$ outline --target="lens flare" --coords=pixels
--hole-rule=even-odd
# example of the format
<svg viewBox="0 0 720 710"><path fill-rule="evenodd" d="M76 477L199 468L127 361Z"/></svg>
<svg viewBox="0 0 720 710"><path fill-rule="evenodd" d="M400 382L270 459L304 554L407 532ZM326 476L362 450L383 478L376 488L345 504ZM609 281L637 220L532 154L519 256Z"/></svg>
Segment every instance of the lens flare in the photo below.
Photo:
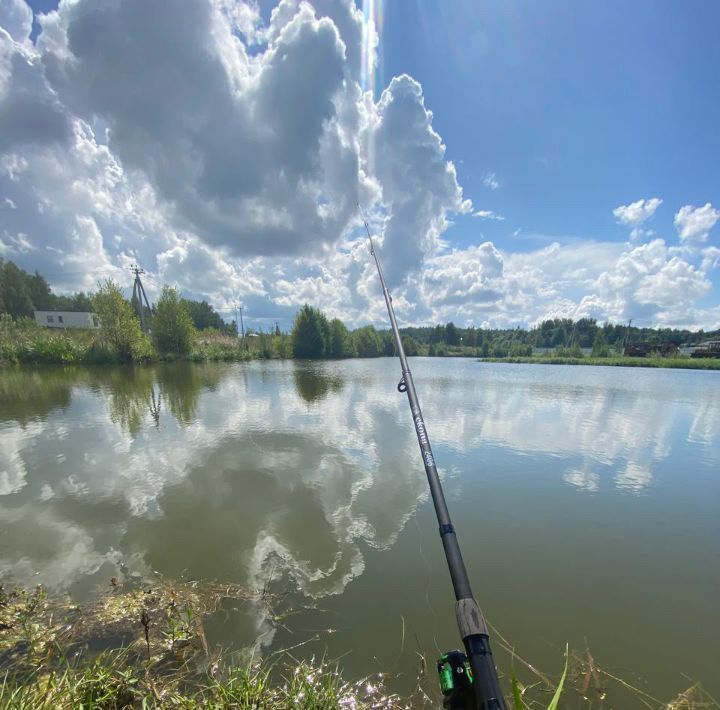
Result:
<svg viewBox="0 0 720 710"><path fill-rule="evenodd" d="M363 25L360 82L363 93L366 95L365 99L373 102L377 99L376 92L378 85L382 86L383 48L382 38L383 18L383 0L363 0ZM375 172L375 156L374 133L372 121L368 121L365 132L364 147L366 172L369 176L373 176Z"/></svg>

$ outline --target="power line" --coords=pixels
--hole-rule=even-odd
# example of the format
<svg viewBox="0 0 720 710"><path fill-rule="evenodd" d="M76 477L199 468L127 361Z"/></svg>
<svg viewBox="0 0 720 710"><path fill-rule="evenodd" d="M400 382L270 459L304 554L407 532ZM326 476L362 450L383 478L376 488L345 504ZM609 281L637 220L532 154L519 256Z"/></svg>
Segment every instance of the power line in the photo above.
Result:
<svg viewBox="0 0 720 710"><path fill-rule="evenodd" d="M117 275L117 271L106 271L86 271L64 272L59 272L41 273L40 275L46 278L50 277L50 278L67 276L90 275L96 275L100 276L107 275ZM118 267L118 271L121 269Z"/></svg>

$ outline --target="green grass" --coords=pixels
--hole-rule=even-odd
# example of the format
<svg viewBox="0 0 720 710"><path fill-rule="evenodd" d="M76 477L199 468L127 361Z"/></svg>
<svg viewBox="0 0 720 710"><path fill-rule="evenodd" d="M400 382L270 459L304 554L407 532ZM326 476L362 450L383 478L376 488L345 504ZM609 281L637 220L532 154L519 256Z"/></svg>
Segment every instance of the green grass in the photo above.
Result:
<svg viewBox="0 0 720 710"><path fill-rule="evenodd" d="M0 707L15 710L95 708L212 708L301 709L438 708L442 704L433 663L420 656L416 690L405 698L388 692L385 675L377 674L349 682L335 661L297 658L288 651L269 652L263 660L207 647L203 621L229 601L266 606L268 614L280 623L294 611L283 607L287 595L248 591L235 585L210 582L174 582L155 578L127 585L115 579L95 601L79 607L66 598L50 598L43 589L4 591L0 585ZM720 705L696 683L668 703L658 700L645 689L639 689L597 665L587 648L583 653L565 648L565 666L559 678L543 673L519 656L498 630L493 628L494 640L509 657L497 656L501 675L505 665L512 667L507 704L517 710L554 710L558 708L645 707L679 710L719 709ZM517 677L514 660L523 664L523 682ZM106 647L93 651L101 638Z"/></svg>
<svg viewBox="0 0 720 710"><path fill-rule="evenodd" d="M577 365L596 366L633 367L690 369L705 370L720 370L720 358L705 358L707 359L684 357L633 357L615 356L604 358L583 357L579 358L551 356L530 356L526 357L488 358L481 358L480 362L507 363L541 364Z"/></svg>
<svg viewBox="0 0 720 710"><path fill-rule="evenodd" d="M552 700L548 706L548 710L555 710L558 708L568 670L569 654L569 650L566 645L565 654L565 664L563 672L554 694Z"/></svg>
<svg viewBox="0 0 720 710"><path fill-rule="evenodd" d="M30 319L13 320L7 317L0 316L0 363L13 364L56 364L65 365L80 364L84 365L113 364L120 362L118 355L108 344L102 341L99 331L87 329L51 329L40 326ZM215 361L234 362L245 361L255 357L277 357L272 342L262 341L263 349L255 341L248 348L238 338L224 335L216 331L201 331L196 337L192 350L188 355L178 356L158 353L148 339L147 350L140 359L144 362L155 362L181 360L199 362ZM272 336L264 336L268 341L272 341Z"/></svg>
<svg viewBox="0 0 720 710"><path fill-rule="evenodd" d="M52 670L42 666L22 677L6 676L0 687L0 707L10 710L74 710L78 708L184 708L188 710L203 708L236 708L321 709L399 707L391 696L383 696L376 691L368 692L364 685L345 683L333 665L288 661L278 669L278 677L271 680L269 671L261 664L226 665L218 660L204 673L193 673L186 669L167 675L155 673L151 670L129 665L127 650L102 652L92 662L72 661L62 669Z"/></svg>
<svg viewBox="0 0 720 710"><path fill-rule="evenodd" d="M352 682L344 680L336 664L322 660L298 660L286 652L274 653L261 662L236 654L208 649L202 621L228 599L267 605L269 613L279 614L274 597L266 593L250 593L234 585L210 583L173 583L155 580L127 590L114 578L110 587L96 602L78 607L66 599L50 599L41 587L31 590L0 591L0 707L15 710L95 708L281 708L354 708L404 707L399 698L386 692L380 677ZM91 652L94 639L125 639L125 645Z"/></svg>

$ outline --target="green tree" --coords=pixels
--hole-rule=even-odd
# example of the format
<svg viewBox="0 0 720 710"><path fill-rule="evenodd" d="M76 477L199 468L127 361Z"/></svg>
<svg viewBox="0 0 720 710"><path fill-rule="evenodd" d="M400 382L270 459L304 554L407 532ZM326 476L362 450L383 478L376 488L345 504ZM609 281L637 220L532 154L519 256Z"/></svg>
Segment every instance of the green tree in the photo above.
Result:
<svg viewBox="0 0 720 710"><path fill-rule="evenodd" d="M353 344L349 333L343 322L336 318L330 322L330 344L329 353L330 357L337 358L351 357L353 353Z"/></svg>
<svg viewBox="0 0 720 710"><path fill-rule="evenodd" d="M50 310L53 306L52 302L54 298L48 283L45 278L36 271L32 276L24 274L28 290L35 310Z"/></svg>
<svg viewBox="0 0 720 710"><path fill-rule="evenodd" d="M353 339L358 357L379 357L383 352L383 344L379 335L372 325L368 325L353 332Z"/></svg>
<svg viewBox="0 0 720 710"><path fill-rule="evenodd" d="M33 296L37 308L48 308L56 310L79 312L88 312L92 311L92 307L91 298L83 292L78 292L70 296L59 296L49 293L49 301L47 306L39 307Z"/></svg>
<svg viewBox="0 0 720 710"><path fill-rule="evenodd" d="M13 262L0 260L0 300L5 311L15 318L22 317L33 317L33 303L28 283L28 275L16 266Z"/></svg>
<svg viewBox="0 0 720 710"><path fill-rule="evenodd" d="M595 335L592 347L592 357L598 357L603 358L609 356L609 349L602 329L598 329Z"/></svg>
<svg viewBox="0 0 720 710"><path fill-rule="evenodd" d="M495 340L490 347L490 355L495 358L504 358L508 356L508 347L506 342L499 340Z"/></svg>
<svg viewBox="0 0 720 710"><path fill-rule="evenodd" d="M72 306L71 310L77 312L88 312L92 311L92 306L91 297L83 292L81 291L75 293L72 297Z"/></svg>
<svg viewBox="0 0 720 710"><path fill-rule="evenodd" d="M185 301L180 296L177 290L169 286L165 286L160 297L156 303L152 319L152 334L158 349L162 353L171 353L179 355L186 355L190 353L194 341L195 333L192 319Z"/></svg>
<svg viewBox="0 0 720 710"><path fill-rule="evenodd" d="M381 346L381 352L380 354L391 357L396 355L395 340L393 333L389 330L385 330L378 333L378 337L380 338Z"/></svg>
<svg viewBox="0 0 720 710"><path fill-rule="evenodd" d="M327 356L329 351L330 327L326 317L321 311L306 304L300 309L296 315L291 336L292 340L293 355L297 358L322 358Z"/></svg>
<svg viewBox="0 0 720 710"><path fill-rule="evenodd" d="M109 278L100 284L92 300L93 309L100 319L100 336L107 346L112 349L121 361L136 361L149 354L149 344L146 337L142 332L139 321L131 305L123 296L118 284Z"/></svg>
<svg viewBox="0 0 720 710"><path fill-rule="evenodd" d="M403 335L402 340L403 348L407 356L417 356L419 351L419 345L417 340L411 336Z"/></svg>
<svg viewBox="0 0 720 710"><path fill-rule="evenodd" d="M449 345L459 345L459 334L457 329L453 322L448 322L445 327L445 334L444 341Z"/></svg>
<svg viewBox="0 0 720 710"><path fill-rule="evenodd" d="M204 330L210 328L215 328L221 332L227 330L227 326L221 317L207 301L198 301L186 299L182 299L189 313L194 327L198 330Z"/></svg>

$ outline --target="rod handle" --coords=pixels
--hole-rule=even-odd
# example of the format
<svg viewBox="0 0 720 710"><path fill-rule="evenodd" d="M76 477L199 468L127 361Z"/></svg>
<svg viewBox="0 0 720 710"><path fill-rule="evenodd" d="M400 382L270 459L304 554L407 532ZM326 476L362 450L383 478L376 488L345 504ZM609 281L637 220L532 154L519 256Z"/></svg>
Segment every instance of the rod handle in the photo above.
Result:
<svg viewBox="0 0 720 710"><path fill-rule="evenodd" d="M458 599L455 606L457 621L473 675L473 685L478 710L506 710L506 705L499 682L490 646L488 628L479 606L473 598Z"/></svg>

